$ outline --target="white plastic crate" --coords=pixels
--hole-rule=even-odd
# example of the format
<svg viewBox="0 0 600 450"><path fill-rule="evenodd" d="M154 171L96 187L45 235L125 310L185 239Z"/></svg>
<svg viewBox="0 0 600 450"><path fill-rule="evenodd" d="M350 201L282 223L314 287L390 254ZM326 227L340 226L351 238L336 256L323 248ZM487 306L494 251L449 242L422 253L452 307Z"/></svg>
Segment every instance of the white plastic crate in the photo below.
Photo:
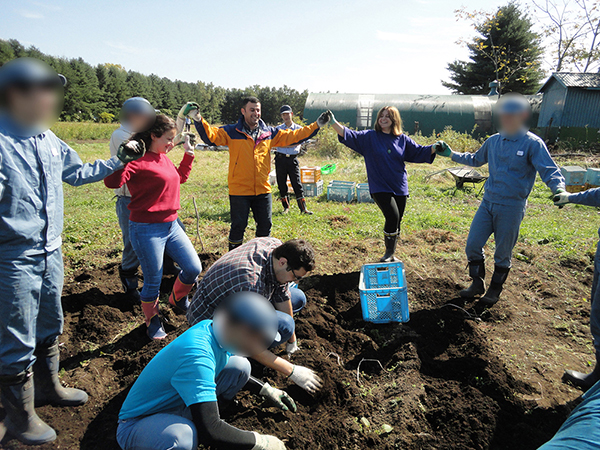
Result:
<svg viewBox="0 0 600 450"><path fill-rule="evenodd" d="M321 180L316 183L303 183L303 185L305 197L317 197L322 195L323 193L323 184L324 186L323 180Z"/></svg>

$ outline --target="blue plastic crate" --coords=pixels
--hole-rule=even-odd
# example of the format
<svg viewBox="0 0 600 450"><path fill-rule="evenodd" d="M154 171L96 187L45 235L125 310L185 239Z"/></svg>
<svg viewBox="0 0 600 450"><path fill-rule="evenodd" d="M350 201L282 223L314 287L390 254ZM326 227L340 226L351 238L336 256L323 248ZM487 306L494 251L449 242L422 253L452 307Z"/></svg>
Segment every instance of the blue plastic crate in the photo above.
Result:
<svg viewBox="0 0 600 450"><path fill-rule="evenodd" d="M596 168L588 168L587 171L585 178L585 183L586 183L592 186L600 186L600 169Z"/></svg>
<svg viewBox="0 0 600 450"><path fill-rule="evenodd" d="M323 194L323 184L324 186L323 180L321 180L316 183L303 183L304 193L306 197L317 197Z"/></svg>
<svg viewBox="0 0 600 450"><path fill-rule="evenodd" d="M333 201L344 202L351 202L354 200L356 183L347 181L332 181L328 184L327 191L327 200Z"/></svg>
<svg viewBox="0 0 600 450"><path fill-rule="evenodd" d="M561 172L564 177L566 182L565 184L569 186L581 186L585 184L587 170L579 166L566 166L561 168Z"/></svg>
<svg viewBox="0 0 600 450"><path fill-rule="evenodd" d="M403 262L397 261L399 262L378 263L366 264L361 267L361 275L364 275L364 280L365 288L369 289L382 288L406 288L406 282L404 266Z"/></svg>
<svg viewBox="0 0 600 450"><path fill-rule="evenodd" d="M368 183L359 183L356 187L356 194L357 202L360 203L374 203L374 201L372 197L371 196Z"/></svg>
<svg viewBox="0 0 600 450"><path fill-rule="evenodd" d="M360 277L359 290L363 320L375 323L409 322L409 311L406 280L404 266L402 262L393 263L379 263L362 265Z"/></svg>

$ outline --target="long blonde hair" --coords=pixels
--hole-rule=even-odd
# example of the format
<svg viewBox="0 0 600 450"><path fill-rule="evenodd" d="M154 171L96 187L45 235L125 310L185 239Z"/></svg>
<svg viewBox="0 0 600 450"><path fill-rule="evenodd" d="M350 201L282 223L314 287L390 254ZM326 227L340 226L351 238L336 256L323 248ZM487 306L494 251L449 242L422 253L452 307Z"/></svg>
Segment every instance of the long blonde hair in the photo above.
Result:
<svg viewBox="0 0 600 450"><path fill-rule="evenodd" d="M384 111L387 111L389 115L392 122L391 130L391 134L398 136L402 133L402 121L401 116L397 108L393 106L385 106L378 111L375 126L375 130L379 132L383 131L379 124L379 120Z"/></svg>

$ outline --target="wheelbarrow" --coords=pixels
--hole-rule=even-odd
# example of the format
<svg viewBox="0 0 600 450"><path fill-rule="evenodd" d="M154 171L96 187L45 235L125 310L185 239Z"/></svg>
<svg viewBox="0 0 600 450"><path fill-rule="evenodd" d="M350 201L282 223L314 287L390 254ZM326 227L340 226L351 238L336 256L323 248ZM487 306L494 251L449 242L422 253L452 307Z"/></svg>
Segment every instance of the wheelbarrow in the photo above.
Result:
<svg viewBox="0 0 600 450"><path fill-rule="evenodd" d="M464 189L465 184L472 184L472 188L475 189L477 185L485 182L488 178L472 168L464 166L462 167L449 168L438 172L432 173L425 178L428 179L437 174L439 174L447 171L452 175L455 181L456 189ZM483 184L476 195L479 196L484 187Z"/></svg>

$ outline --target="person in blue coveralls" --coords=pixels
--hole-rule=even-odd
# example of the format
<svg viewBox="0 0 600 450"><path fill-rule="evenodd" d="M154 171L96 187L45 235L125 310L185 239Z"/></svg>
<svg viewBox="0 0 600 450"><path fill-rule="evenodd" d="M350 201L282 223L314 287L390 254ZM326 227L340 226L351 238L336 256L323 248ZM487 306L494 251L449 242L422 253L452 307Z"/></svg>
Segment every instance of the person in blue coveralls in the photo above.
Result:
<svg viewBox="0 0 600 450"><path fill-rule="evenodd" d="M129 296L135 301L139 302L140 296L138 289L138 268L140 264L129 237L129 218L130 212L128 207L131 202L131 194L126 183L119 188L115 189L116 205L116 212L120 228L122 232L123 248L121 264L119 268L119 276L125 292ZM109 144L111 157L117 155L120 146L131 138L134 134L148 129L154 124L156 117L156 111L146 99L141 97L132 97L124 102L121 109L120 120L121 126L112 133Z"/></svg>
<svg viewBox="0 0 600 450"><path fill-rule="evenodd" d="M564 375L563 380L581 388L587 390L600 380L600 366L598 362L600 357L600 242L595 256L594 265L594 273L591 296L590 326L596 355L596 364L594 370L588 374L572 370L566 370ZM562 192L554 197L554 201L557 206L561 207L569 203L591 206L596 207L600 207L600 188L595 188L583 192L571 194L566 192Z"/></svg>
<svg viewBox="0 0 600 450"><path fill-rule="evenodd" d="M212 320L204 320L193 326L159 352L144 369L130 390L121 408L117 433L117 441L123 450L165 450L169 449L196 450L199 444L205 447L234 450L283 450L286 446L278 438L249 431L244 431L229 425L220 418L220 412L231 403L238 392L244 388L269 400L273 405L285 411L296 412L296 405L288 394L252 377L250 364L246 357L264 351L277 337L278 318L275 309L267 299L257 293L240 291L231 295L219 305Z"/></svg>
<svg viewBox="0 0 600 450"><path fill-rule="evenodd" d="M384 233L385 253L380 262L393 262L398 260L395 256L396 248L400 232L400 227L409 195L408 184L408 176L405 163L409 162L418 163L433 163L436 153L434 146L422 146L403 133L401 116L397 108L390 106L385 106L378 112L374 130L355 131L343 126L337 122L330 110L331 125L338 134L339 141L364 157L366 166L370 194L382 212L385 218Z"/></svg>
<svg viewBox="0 0 600 450"><path fill-rule="evenodd" d="M531 108L527 99L521 94L511 93L503 96L496 104L500 132L488 138L476 153L456 153L444 142L437 151L441 156L450 157L454 162L477 168L488 163L489 177L485 185L485 194L471 225L466 246L466 253L469 265L469 275L472 280L471 286L459 292L462 298L480 297L478 306L482 308L490 307L498 302L505 282L511 269L512 251L517 242L521 223L525 215L527 200L533 188L538 172L543 182L556 194L565 192L565 181L560 170L551 157L544 141L528 130L527 123L531 114ZM484 247L492 233L495 239L495 267L489 287L486 292L485 279Z"/></svg>
<svg viewBox="0 0 600 450"><path fill-rule="evenodd" d="M56 439L56 432L37 416L33 405L77 406L87 402L87 394L80 390L62 387L58 378L59 362L58 338L63 328L61 297L63 282L63 262L61 250L61 234L63 227L63 182L76 186L98 181L124 166L116 155L108 160L84 164L75 151L54 135L48 128L56 118L61 107L63 90L67 80L41 61L31 58L18 58L0 67L0 256L0 376L0 400L7 415L0 427L0 439L15 438L26 444L42 444ZM33 378L35 372L35 390Z"/></svg>
<svg viewBox="0 0 600 450"><path fill-rule="evenodd" d="M600 383L597 383L582 396L583 400L571 413L553 438L537 450L600 450Z"/></svg>

